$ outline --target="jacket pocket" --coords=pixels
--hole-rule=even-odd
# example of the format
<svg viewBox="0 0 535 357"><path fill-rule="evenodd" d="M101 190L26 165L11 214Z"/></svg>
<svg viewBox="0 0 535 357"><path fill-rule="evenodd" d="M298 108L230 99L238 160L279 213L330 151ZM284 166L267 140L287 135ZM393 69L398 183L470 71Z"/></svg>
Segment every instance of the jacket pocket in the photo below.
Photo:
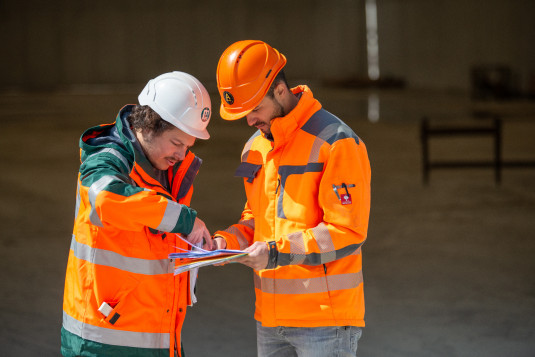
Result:
<svg viewBox="0 0 535 357"><path fill-rule="evenodd" d="M118 311L122 302L103 302L100 306L98 310L104 317L104 321L112 325L114 325L121 316L121 315Z"/></svg>
<svg viewBox="0 0 535 357"><path fill-rule="evenodd" d="M120 318L124 315L125 305L132 296L136 300L136 292L140 284L140 282L136 279L131 279L135 284L131 286L122 293L118 294L114 297L103 299L98 308L102 318L101 321L102 325L115 325L119 321L124 320Z"/></svg>

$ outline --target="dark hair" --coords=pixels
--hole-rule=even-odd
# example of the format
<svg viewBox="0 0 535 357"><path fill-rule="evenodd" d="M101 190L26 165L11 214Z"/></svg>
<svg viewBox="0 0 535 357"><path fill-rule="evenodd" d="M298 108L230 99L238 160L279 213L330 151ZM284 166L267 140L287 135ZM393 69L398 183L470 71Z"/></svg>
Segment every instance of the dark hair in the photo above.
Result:
<svg viewBox="0 0 535 357"><path fill-rule="evenodd" d="M289 87L284 71L281 69L276 76L273 81L266 95L270 97L270 98L274 98L274 90L277 84L281 82L283 82L289 89Z"/></svg>
<svg viewBox="0 0 535 357"><path fill-rule="evenodd" d="M134 131L140 130L144 135L150 135L157 136L161 135L165 131L173 128L172 124L164 120L154 111L148 106L135 105L132 110L127 119L131 126Z"/></svg>

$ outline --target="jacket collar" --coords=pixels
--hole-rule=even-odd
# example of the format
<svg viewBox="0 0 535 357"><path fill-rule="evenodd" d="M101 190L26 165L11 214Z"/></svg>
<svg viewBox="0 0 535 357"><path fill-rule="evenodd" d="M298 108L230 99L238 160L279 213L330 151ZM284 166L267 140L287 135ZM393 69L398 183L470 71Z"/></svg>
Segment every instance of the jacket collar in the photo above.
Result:
<svg viewBox="0 0 535 357"><path fill-rule="evenodd" d="M142 166L144 170L151 173L154 169L152 165L148 160L145 155L138 140L137 139L128 122L127 118L132 110L133 105L125 105L120 111L116 119L116 127L118 132L121 137L123 143L128 147L134 155L135 162Z"/></svg>
<svg viewBox="0 0 535 357"><path fill-rule="evenodd" d="M299 102L293 110L284 117L273 119L271 126L271 130L274 140L274 147L277 147L286 143L294 134L297 130L303 126L314 113L321 109L321 104L313 96L313 94L307 85L301 85L291 89L293 94L299 97Z"/></svg>

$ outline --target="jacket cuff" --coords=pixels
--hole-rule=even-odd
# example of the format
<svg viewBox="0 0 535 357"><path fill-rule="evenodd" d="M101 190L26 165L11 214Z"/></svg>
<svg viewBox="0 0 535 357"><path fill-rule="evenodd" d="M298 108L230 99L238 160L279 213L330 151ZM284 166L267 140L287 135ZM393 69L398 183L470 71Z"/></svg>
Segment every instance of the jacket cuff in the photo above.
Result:
<svg viewBox="0 0 535 357"><path fill-rule="evenodd" d="M267 242L269 250L269 254L268 263L265 269L273 269L277 267L278 259L278 251L277 246L275 241L271 241Z"/></svg>
<svg viewBox="0 0 535 357"><path fill-rule="evenodd" d="M190 234L193 228L195 220L197 216L197 212L193 209L184 205L183 206L179 216L176 224L171 233L181 233L186 235Z"/></svg>
<svg viewBox="0 0 535 357"><path fill-rule="evenodd" d="M223 231L216 231L213 236L215 237L219 237L224 238L227 244L226 249L233 250L241 250L241 248L237 239L235 236L227 232Z"/></svg>

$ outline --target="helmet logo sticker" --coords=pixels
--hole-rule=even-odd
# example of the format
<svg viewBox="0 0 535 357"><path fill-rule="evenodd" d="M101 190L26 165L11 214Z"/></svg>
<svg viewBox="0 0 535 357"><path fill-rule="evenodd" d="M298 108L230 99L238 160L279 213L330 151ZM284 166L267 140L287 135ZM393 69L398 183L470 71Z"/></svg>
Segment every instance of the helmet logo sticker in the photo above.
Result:
<svg viewBox="0 0 535 357"><path fill-rule="evenodd" d="M204 122L208 121L210 117L210 109L208 107L204 107L201 113L201 120Z"/></svg>
<svg viewBox="0 0 535 357"><path fill-rule="evenodd" d="M226 90L223 94L224 96L224 100L225 100L227 104L232 105L234 103L234 99L231 93L227 91Z"/></svg>

